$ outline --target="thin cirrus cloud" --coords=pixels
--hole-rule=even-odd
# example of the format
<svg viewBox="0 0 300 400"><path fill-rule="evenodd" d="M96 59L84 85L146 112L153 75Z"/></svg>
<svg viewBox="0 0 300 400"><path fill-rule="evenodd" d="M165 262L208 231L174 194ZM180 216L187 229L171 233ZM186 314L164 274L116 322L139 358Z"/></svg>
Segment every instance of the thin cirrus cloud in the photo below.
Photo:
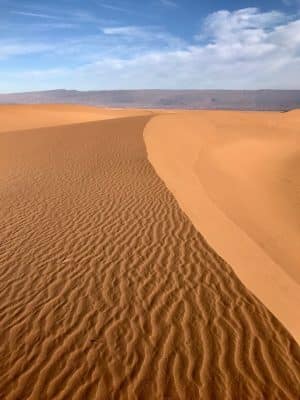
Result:
<svg viewBox="0 0 300 400"><path fill-rule="evenodd" d="M246 8L234 11L220 10L212 13L205 18L198 32L194 32L194 37L187 40L170 33L159 27L147 27L131 25L118 25L99 28L99 34L69 42L57 43L54 49L50 49L56 58L62 58L62 63L50 68L34 69L34 73L29 69L7 73L7 81L13 81L24 90L35 89L25 85L33 75L37 87L52 88L62 87L84 89L174 88L222 88L226 89L283 88L296 88L300 67L300 18L278 11L261 12L258 8ZM50 50L31 44L33 53L47 54ZM18 48L6 50L6 57L16 56ZM3 51L0 45L0 58ZM55 56L60 53L62 57Z"/></svg>
<svg viewBox="0 0 300 400"><path fill-rule="evenodd" d="M119 14L123 14L142 15L144 14L142 14L132 7L126 7L119 4L100 2L98 3L97 3L99 7L104 9L117 12Z"/></svg>
<svg viewBox="0 0 300 400"><path fill-rule="evenodd" d="M52 46L45 43L39 43L35 42L35 43L8 41L1 40L0 43L0 60L6 59L12 57L26 55L32 55L47 52L52 50Z"/></svg>
<svg viewBox="0 0 300 400"><path fill-rule="evenodd" d="M107 36L112 38L116 38L119 42L119 47L123 44L119 41L126 40L127 45L130 40L134 41L136 46L140 47L145 45L148 43L152 43L152 45L157 47L161 46L162 47L166 44L173 48L178 48L186 43L181 39L169 33L162 30L158 27L152 26L145 27L139 26L113 26L111 27L106 27L102 28L103 34Z"/></svg>
<svg viewBox="0 0 300 400"><path fill-rule="evenodd" d="M19 11L12 11L12 14L19 15L19 16L35 18L50 19L59 19L59 17L47 14L31 12Z"/></svg>
<svg viewBox="0 0 300 400"><path fill-rule="evenodd" d="M103 28L102 30L105 35L109 35L128 36L138 36L142 35L146 33L146 30L143 28L136 26L120 26L118 27L111 27Z"/></svg>

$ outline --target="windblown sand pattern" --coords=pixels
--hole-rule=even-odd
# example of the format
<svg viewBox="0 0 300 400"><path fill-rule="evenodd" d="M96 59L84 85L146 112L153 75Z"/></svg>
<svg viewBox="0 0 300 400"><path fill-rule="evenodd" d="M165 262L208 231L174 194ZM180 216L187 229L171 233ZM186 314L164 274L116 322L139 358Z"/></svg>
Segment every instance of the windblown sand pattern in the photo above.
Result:
<svg viewBox="0 0 300 400"><path fill-rule="evenodd" d="M0 399L196 399L228 400L259 399L299 399L300 348L286 330L272 315L241 283L230 268L209 246L180 209L175 199L157 175L148 160L143 138L143 130L150 117L146 115L119 119L70 125L58 128L48 128L2 133L0 137L1 206L0 289Z"/></svg>

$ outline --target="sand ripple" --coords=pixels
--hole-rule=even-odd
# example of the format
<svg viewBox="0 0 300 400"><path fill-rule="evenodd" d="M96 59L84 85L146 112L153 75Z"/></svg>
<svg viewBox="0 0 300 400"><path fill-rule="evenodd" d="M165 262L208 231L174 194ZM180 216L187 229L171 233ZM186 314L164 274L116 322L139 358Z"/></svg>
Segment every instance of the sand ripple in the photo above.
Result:
<svg viewBox="0 0 300 400"><path fill-rule="evenodd" d="M211 249L185 216L148 161L143 140L143 129L149 117L121 119L26 131L5 133L0 136L1 167L0 250L0 398L7 399L229 399L299 399L300 354L299 347L279 322L244 287L227 264Z"/></svg>

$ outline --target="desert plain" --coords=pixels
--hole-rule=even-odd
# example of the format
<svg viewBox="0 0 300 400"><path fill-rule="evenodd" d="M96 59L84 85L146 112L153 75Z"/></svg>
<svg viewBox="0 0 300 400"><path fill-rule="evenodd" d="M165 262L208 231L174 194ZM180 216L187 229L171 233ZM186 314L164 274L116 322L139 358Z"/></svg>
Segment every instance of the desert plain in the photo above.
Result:
<svg viewBox="0 0 300 400"><path fill-rule="evenodd" d="M263 400L300 399L300 250L300 111L274 112L201 111L117 109L52 104L46 105L4 105L0 107L0 399L162 399Z"/></svg>

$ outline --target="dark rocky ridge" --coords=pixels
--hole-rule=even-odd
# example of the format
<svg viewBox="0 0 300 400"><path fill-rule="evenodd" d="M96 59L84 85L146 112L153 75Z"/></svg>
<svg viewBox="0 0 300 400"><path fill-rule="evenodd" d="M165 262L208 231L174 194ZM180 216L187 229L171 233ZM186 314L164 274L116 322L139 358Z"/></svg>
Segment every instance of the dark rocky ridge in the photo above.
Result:
<svg viewBox="0 0 300 400"><path fill-rule="evenodd" d="M276 110L283 111L296 108L300 108L300 90L261 90L257 91L243 90L127 90L105 91L87 91L65 90L52 90L48 91L33 92L10 94L0 94L0 103L32 104L55 103L65 103L91 105L97 106L133 108L166 108L195 109L228 109L251 110Z"/></svg>

